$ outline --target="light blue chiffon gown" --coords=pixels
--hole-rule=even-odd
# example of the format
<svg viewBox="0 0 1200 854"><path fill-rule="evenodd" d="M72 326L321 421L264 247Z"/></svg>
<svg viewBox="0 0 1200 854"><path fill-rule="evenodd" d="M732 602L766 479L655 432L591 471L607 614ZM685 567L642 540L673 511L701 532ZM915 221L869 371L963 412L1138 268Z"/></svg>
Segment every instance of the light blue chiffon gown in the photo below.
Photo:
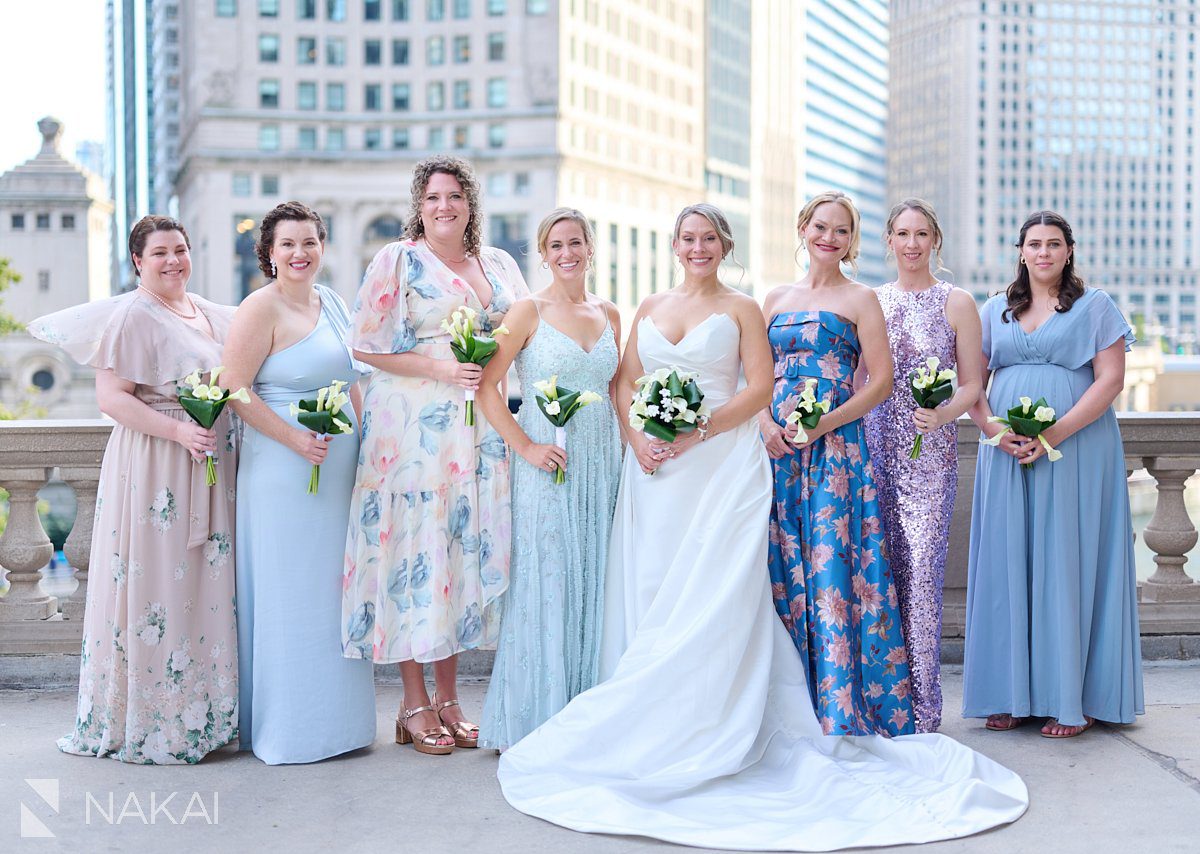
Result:
<svg viewBox="0 0 1200 854"><path fill-rule="evenodd" d="M1115 414L1111 409L1058 446L1064 457L1054 463L1043 456L1028 471L1012 456L990 446L980 446L973 496L964 660L964 717L1008 713L1018 717L1053 717L1066 726L1084 725L1084 715L1108 722L1131 723L1144 709L1132 531L1124 455ZM1024 396L1044 399L1062 418L1095 381L1092 362L1095 354L1124 339L1126 349L1135 338L1118 308L1104 291L1088 288L1067 313L1054 313L1032 333L1026 333L1015 319L1003 323L1004 295L991 298L982 309L983 348L992 377L988 399L992 412L1002 416Z"/></svg>
<svg viewBox="0 0 1200 854"><path fill-rule="evenodd" d="M555 430L534 401L534 383L557 375L560 387L597 392L603 400L578 410L566 426L567 482L555 485L554 476L514 455L511 469L513 530L510 586L504 597L500 637L481 724L480 745L504 750L522 739L597 681L605 570L620 474L621 443L608 386L619 361L614 331L609 324L589 351L542 319L529 344L517 355L516 366L524 398L517 420L534 443L555 444Z"/></svg>
<svg viewBox="0 0 1200 854"><path fill-rule="evenodd" d="M267 764L312 762L369 745L375 737L375 705L372 662L343 658L341 644L341 606L344 547L359 445L358 432L333 437L321 468L318 494L306 494L312 464L291 450L246 425L239 467L236 540L241 749L250 749ZM315 327L305 338L265 359L252 389L283 421L294 424L288 404L316 397L317 390L336 380L355 382L360 375L344 342L349 317L345 305L334 291L317 284L323 309ZM351 406L342 411L358 426Z"/></svg>

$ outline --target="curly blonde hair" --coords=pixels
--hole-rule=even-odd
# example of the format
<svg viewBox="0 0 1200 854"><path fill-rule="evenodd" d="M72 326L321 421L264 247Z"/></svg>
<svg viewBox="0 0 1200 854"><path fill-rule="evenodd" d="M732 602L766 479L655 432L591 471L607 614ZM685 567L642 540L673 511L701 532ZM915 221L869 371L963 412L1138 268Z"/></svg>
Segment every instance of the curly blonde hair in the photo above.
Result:
<svg viewBox="0 0 1200 854"><path fill-rule="evenodd" d="M473 168L466 160L449 155L436 155L418 162L414 168L411 186L411 206L403 237L414 240L424 236L425 230L419 213L428 184L433 175L440 173L454 177L462 187L471 214L464 236L464 247L468 255L478 255L482 247L481 224L480 184Z"/></svg>
<svg viewBox="0 0 1200 854"><path fill-rule="evenodd" d="M857 260L861 241L860 214L850 197L841 191L829 190L812 197L799 213L797 221L797 232L799 236L811 222L818 207L827 203L834 203L842 206L851 217L851 236L847 251L842 261L849 264L857 274Z"/></svg>

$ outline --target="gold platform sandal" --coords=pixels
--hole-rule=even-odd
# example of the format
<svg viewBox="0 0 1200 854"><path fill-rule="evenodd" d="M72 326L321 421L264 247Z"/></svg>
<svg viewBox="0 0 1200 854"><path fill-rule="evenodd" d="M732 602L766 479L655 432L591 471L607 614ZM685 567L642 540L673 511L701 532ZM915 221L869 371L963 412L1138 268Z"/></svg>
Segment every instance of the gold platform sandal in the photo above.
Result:
<svg viewBox="0 0 1200 854"><path fill-rule="evenodd" d="M441 714L443 709L461 705L457 699L449 700L439 703L435 695L433 699L433 708L437 711L439 718L442 722L443 728L447 728L454 739L455 746L461 748L478 748L479 727L467 721L462 721L450 723L445 721Z"/></svg>
<svg viewBox="0 0 1200 854"><path fill-rule="evenodd" d="M437 739L447 736L455 737L456 744L458 739L443 726L433 728L413 733L407 727L408 721L417 714L427 711L438 712L431 704L411 709L401 709L401 715L396 719L395 739L396 743L402 745L412 743L417 752L432 755L443 755L450 754L455 746L451 744L439 744Z"/></svg>

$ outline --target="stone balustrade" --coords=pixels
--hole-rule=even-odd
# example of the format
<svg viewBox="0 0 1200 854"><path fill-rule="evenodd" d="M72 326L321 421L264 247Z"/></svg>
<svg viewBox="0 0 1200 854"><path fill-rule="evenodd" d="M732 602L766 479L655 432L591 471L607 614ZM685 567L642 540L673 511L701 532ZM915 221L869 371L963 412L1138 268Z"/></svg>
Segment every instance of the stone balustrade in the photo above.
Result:
<svg viewBox="0 0 1200 854"><path fill-rule="evenodd" d="M112 424L98 421L0 421L0 484L11 493L8 527L0 540L0 566L7 570L11 590L0 602L0 655L78 653L88 572L90 544L100 462ZM1142 635L1200 635L1200 585L1185 573L1186 553L1196 544L1198 535L1183 501L1183 485L1200 467L1200 413L1130 413L1119 415L1128 473L1144 469L1157 483L1157 507L1142 537L1154 556L1156 571L1138 587ZM944 636L954 638L963 634L971 503L979 432L966 418L960 425L958 498L953 519L945 588ZM70 598L61 602L40 590L41 570L49 560L52 547L36 513L36 493L55 473L75 490L79 508L64 550L80 584ZM1078 496L1085 511L1094 496Z"/></svg>

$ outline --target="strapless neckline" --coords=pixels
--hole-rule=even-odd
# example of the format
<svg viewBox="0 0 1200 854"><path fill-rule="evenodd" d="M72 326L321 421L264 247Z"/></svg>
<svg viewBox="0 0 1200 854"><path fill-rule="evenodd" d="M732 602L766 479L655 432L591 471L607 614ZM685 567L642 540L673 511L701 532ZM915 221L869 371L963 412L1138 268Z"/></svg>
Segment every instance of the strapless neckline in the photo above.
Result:
<svg viewBox="0 0 1200 854"><path fill-rule="evenodd" d="M698 330L703 327L711 320L718 317L724 317L729 320L729 315L724 312L713 312L691 329L677 342L672 342L660 329L655 321L649 316L643 318L641 322L648 322L662 340L672 347L679 347Z"/></svg>

